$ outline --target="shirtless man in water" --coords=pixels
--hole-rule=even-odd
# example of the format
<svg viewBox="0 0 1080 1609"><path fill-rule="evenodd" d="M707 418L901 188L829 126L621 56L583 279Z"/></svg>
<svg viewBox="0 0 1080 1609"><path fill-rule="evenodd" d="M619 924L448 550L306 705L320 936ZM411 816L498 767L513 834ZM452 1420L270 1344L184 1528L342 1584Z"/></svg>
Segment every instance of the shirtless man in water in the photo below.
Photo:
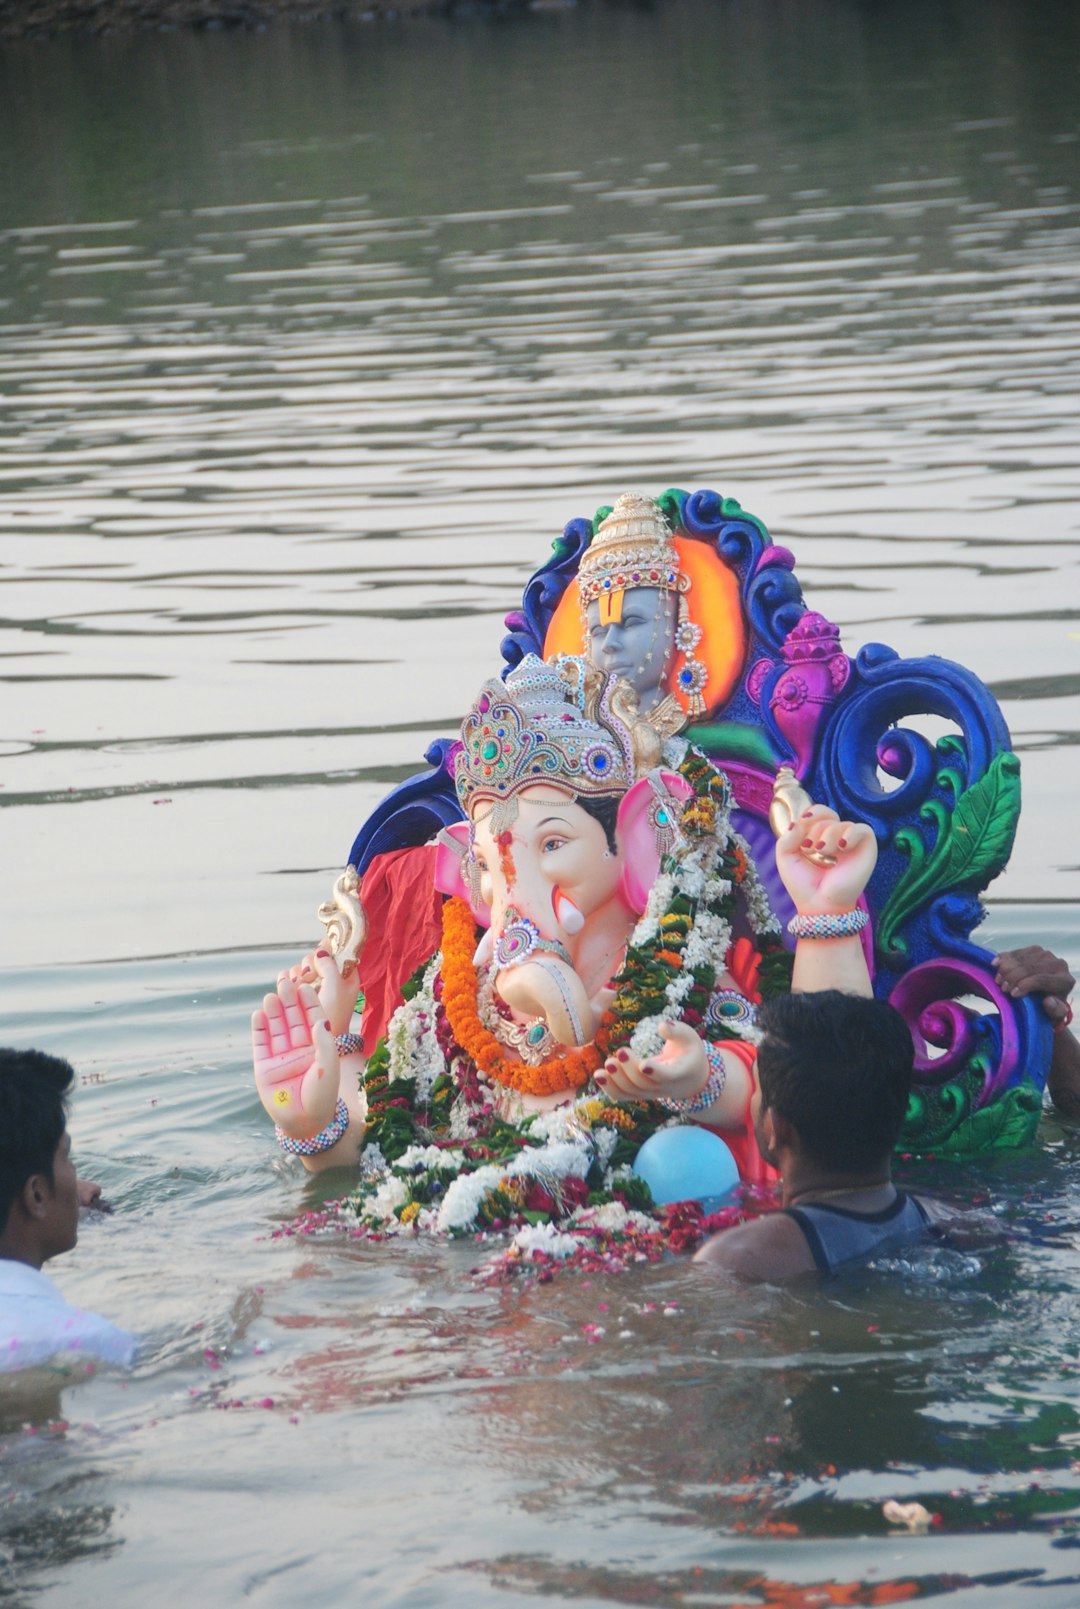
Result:
<svg viewBox="0 0 1080 1609"><path fill-rule="evenodd" d="M711 1238L695 1259L750 1280L777 1280L852 1267L934 1236L936 1226L958 1218L933 1198L909 1196L891 1182L891 1159L906 1110L913 1068L913 1044L903 1019L885 1002L831 992L784 996L764 1006L758 1016L764 1037L758 1053L755 1129L761 1151L782 1175L782 1210ZM1048 1089L1055 1106L1065 1117L1080 1118L1080 1045L1068 1030L1072 1013L1067 1000L1076 982L1064 961L1041 946L1030 946L995 957L997 986L1015 999L1039 991L1055 1032Z"/></svg>
<svg viewBox="0 0 1080 1609"><path fill-rule="evenodd" d="M754 1097L755 1132L762 1154L781 1174L782 1209L718 1234L704 1244L695 1260L752 1281L773 1281L852 1268L932 1238L937 1224L955 1216L939 1202L905 1193L891 1182L891 1159L906 1112L914 1059L911 1035L902 1017L885 1001L826 991L780 996L760 1008L758 1022L763 1034L756 1064L759 1088Z"/></svg>

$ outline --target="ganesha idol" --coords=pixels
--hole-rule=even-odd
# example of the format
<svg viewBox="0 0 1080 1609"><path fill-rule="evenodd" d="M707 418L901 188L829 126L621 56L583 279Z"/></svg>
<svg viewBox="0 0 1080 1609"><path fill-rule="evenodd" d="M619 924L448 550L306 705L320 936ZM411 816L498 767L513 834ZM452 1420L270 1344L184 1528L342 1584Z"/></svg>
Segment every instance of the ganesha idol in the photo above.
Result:
<svg viewBox="0 0 1080 1609"><path fill-rule="evenodd" d="M282 1139L312 1169L361 1161L356 1213L370 1225L457 1228L550 1215L616 1186L623 1201L636 1149L659 1124L719 1130L748 1179L760 1170L746 1128L755 1002L779 988L796 987L872 988L904 1013L916 1042L916 1080L901 1149L963 1155L1031 1139L1050 1056L1049 1031L1036 1000L1010 1000L996 987L990 955L969 938L983 913L977 895L1006 863L1019 812L1018 764L995 701L970 672L940 657L906 661L879 643L848 657L833 624L805 607L790 555L733 498L671 490L654 500L632 494L568 526L507 621L504 680L485 685L458 738L430 745L429 771L397 787L362 827L323 918L328 940L284 979L256 1021L257 1085ZM955 728L934 745L910 722L925 713ZM802 922L815 916L848 924L816 940ZM362 1036L350 1031L359 982L365 998Z"/></svg>
<svg viewBox="0 0 1080 1609"><path fill-rule="evenodd" d="M443 898L439 950L422 965L358 1081L360 1051L324 1017L342 980L332 956L316 956L324 993L285 977L254 1020L256 1082L283 1144L313 1170L360 1161L363 1179L352 1205L361 1221L383 1232L409 1226L452 1232L639 1209L650 1203L631 1167L638 1147L662 1125L690 1123L719 1132L745 1180L763 1173L750 1122L755 1047L754 997L791 981L775 920L740 837L729 826L729 787L714 766L689 752L677 770L663 763L663 739L641 715L633 687L575 656L527 657L506 679L486 682L462 726L453 769L464 821L442 832L434 850L435 884ZM776 862L797 913L796 987L869 990L856 903L877 858L873 833L812 806L781 835ZM740 953L754 958L740 981L731 970Z"/></svg>

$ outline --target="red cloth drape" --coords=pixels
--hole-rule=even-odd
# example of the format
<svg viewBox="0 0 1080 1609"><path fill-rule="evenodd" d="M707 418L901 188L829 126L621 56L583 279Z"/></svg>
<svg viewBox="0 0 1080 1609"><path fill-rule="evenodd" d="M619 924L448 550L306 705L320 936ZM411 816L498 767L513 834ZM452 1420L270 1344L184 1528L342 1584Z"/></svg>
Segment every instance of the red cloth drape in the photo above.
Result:
<svg viewBox="0 0 1080 1609"><path fill-rule="evenodd" d="M435 845L426 845L376 855L361 879L360 896L369 924L369 935L358 966L366 1001L362 1021L365 1050L370 1055L401 999L401 988L420 964L430 958L441 946L441 896L434 886Z"/></svg>

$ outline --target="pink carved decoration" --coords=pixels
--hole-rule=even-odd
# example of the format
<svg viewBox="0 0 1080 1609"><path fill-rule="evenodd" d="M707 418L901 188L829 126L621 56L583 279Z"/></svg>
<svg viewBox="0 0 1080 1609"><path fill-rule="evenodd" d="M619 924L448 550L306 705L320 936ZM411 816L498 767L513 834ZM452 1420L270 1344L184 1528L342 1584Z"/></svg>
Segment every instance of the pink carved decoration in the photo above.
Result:
<svg viewBox="0 0 1080 1609"><path fill-rule="evenodd" d="M851 662L841 648L838 628L818 613L807 612L787 636L782 649L786 667L772 690L769 706L777 726L790 747L797 776L802 779L810 772L815 756L819 732L827 711L835 702L851 675Z"/></svg>

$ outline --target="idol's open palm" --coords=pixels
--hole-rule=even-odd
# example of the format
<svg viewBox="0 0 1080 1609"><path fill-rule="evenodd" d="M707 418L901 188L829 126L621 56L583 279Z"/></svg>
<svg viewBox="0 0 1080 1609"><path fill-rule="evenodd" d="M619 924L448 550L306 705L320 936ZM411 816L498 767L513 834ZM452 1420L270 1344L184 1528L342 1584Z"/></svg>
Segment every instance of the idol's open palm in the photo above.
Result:
<svg viewBox="0 0 1080 1609"><path fill-rule="evenodd" d="M324 1009L311 985L298 985L283 975L276 993L264 996L263 1007L252 1014L252 1040L255 1081L263 1105L279 1127L291 1137L304 1138L320 1132L333 1117L339 1092L340 1074L335 1040L324 1020Z"/></svg>

